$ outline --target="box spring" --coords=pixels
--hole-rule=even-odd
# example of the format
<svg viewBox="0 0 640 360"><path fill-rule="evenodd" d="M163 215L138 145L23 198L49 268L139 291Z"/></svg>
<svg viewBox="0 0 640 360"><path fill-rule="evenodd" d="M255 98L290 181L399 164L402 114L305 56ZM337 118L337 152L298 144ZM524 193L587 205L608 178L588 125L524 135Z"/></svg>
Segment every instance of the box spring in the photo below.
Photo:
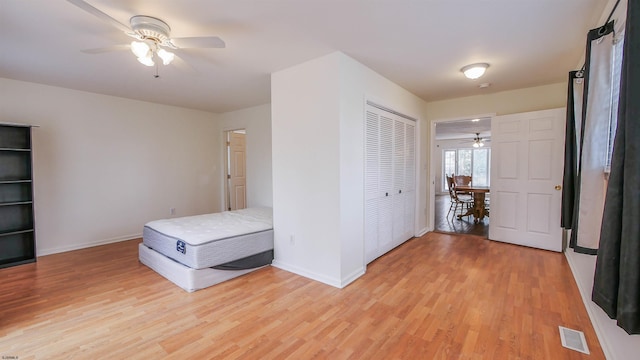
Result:
<svg viewBox="0 0 640 360"><path fill-rule="evenodd" d="M235 270L224 270L212 268L196 269L186 266L140 243L139 246L139 260L145 265L188 292L199 290L238 277L259 269L271 263L273 251L262 252L262 256L257 255L248 259L242 260L225 265L219 267L240 268L251 266L257 266L257 267Z"/></svg>

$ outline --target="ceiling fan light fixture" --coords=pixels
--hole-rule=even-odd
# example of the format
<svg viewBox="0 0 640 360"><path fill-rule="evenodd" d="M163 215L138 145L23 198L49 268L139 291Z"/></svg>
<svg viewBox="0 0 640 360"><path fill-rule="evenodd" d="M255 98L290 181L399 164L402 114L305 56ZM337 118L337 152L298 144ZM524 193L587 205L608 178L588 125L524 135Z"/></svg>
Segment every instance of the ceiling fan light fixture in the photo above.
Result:
<svg viewBox="0 0 640 360"><path fill-rule="evenodd" d="M483 147L484 145L484 139L479 136L479 133L476 133L476 137L473 140L473 145L471 145L475 148Z"/></svg>
<svg viewBox="0 0 640 360"><path fill-rule="evenodd" d="M164 65L168 65L174 60L175 56L175 54L171 52L167 51L163 49L161 49L157 51L157 55L162 59Z"/></svg>
<svg viewBox="0 0 640 360"><path fill-rule="evenodd" d="M148 57L151 50L151 48L146 42L136 41L132 41L131 44L131 50L134 55L138 58L141 58Z"/></svg>
<svg viewBox="0 0 640 360"><path fill-rule="evenodd" d="M484 75L485 72L489 65L488 63L477 63L468 65L462 67L460 71L468 78L473 80L479 78Z"/></svg>
<svg viewBox="0 0 640 360"><path fill-rule="evenodd" d="M154 66L155 64L151 56L147 56L143 57L139 57L137 58L139 62L146 66Z"/></svg>

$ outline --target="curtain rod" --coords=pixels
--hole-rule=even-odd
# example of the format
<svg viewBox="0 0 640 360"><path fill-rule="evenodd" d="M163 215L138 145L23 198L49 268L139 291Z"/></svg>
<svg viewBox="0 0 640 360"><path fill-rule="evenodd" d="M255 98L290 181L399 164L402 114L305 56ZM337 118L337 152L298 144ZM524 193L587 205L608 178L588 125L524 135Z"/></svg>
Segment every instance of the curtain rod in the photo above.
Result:
<svg viewBox="0 0 640 360"><path fill-rule="evenodd" d="M611 18L620 2L620 0L617 0L615 4L605 22L605 26L611 19Z"/></svg>
<svg viewBox="0 0 640 360"><path fill-rule="evenodd" d="M600 27L604 27L611 19L620 2L620 0L617 0L603 25ZM581 68L580 72L585 70L586 63L586 61Z"/></svg>

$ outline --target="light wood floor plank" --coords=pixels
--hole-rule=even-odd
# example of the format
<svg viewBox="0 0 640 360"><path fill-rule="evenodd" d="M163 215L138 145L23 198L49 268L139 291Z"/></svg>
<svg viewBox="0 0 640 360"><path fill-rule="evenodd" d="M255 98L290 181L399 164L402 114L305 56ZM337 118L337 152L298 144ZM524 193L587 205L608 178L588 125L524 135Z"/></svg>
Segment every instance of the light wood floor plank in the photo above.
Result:
<svg viewBox="0 0 640 360"><path fill-rule="evenodd" d="M430 233L420 238L413 239L370 264L366 274L344 289L337 289L270 266L196 293L187 293L137 261L137 240L41 257L38 262L0 270L0 356L16 356L20 359L99 358L238 359L604 359L565 258L560 254L488 241L479 237ZM558 332L558 325L584 331L592 355L588 356L562 347Z"/></svg>

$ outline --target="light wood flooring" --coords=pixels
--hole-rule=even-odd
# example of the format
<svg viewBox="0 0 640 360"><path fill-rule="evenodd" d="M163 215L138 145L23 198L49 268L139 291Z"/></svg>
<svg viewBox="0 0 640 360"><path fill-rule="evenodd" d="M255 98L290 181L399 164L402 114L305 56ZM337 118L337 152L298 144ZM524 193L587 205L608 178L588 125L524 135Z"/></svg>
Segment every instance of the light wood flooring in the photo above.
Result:
<svg viewBox="0 0 640 360"><path fill-rule="evenodd" d="M412 239L369 265L365 274L344 289L339 289L272 267L268 267L218 285L192 293L187 293L137 261L137 240L41 257L37 263L0 270L0 356L27 359L312 359L604 359L565 257L561 254L494 242L475 236L458 236L430 233L420 238ZM590 356L561 347L558 325L584 331L591 352Z"/></svg>
<svg viewBox="0 0 640 360"><path fill-rule="evenodd" d="M437 232L462 234L469 235L477 235L488 239L489 223L490 219L487 217L475 224L471 216L460 219L453 215L453 212L447 214L450 207L450 198L448 194L446 195L435 195L435 218L434 227Z"/></svg>

